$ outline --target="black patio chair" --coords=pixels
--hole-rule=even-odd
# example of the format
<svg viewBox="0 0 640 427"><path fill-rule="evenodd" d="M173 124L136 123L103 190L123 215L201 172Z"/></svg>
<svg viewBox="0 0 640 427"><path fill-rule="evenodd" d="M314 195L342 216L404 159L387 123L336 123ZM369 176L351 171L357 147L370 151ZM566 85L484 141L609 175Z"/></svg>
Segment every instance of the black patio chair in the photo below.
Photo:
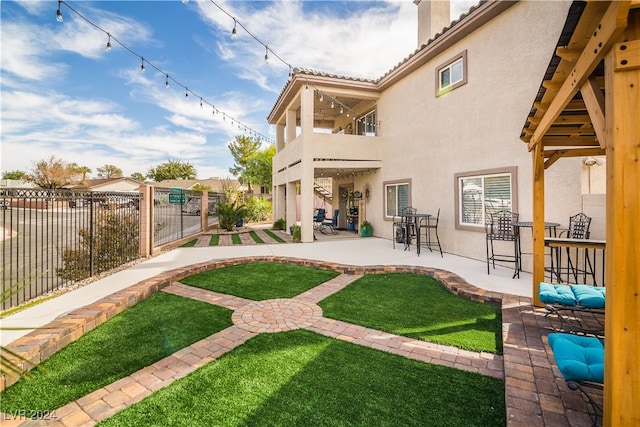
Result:
<svg viewBox="0 0 640 427"><path fill-rule="evenodd" d="M425 241L420 243L422 247L423 246L427 247L431 252L433 247L437 246L442 258L443 254L441 247L438 234L438 229L440 209L439 207L435 219L431 217L427 218L426 221L421 223L418 230L419 234L423 229L425 232ZM431 232L433 231L435 235L435 240L432 239Z"/></svg>
<svg viewBox="0 0 640 427"><path fill-rule="evenodd" d="M417 213L417 209L412 207L406 207L402 209L400 217L394 217L393 228L393 247L395 250L395 243L404 243L405 250L410 244L411 238L417 236L417 231L415 222L415 218L409 217L406 214L413 214Z"/></svg>
<svg viewBox="0 0 640 427"><path fill-rule="evenodd" d="M520 267L519 238L515 228L513 224L518 221L518 214L510 211L499 211L489 215L485 224L486 238L487 272L490 275L490 263L495 270L495 261L504 262L513 262L515 266L513 277L519 277ZM513 254L503 253L496 253L494 245L495 241L513 242Z"/></svg>
<svg viewBox="0 0 640 427"><path fill-rule="evenodd" d="M552 248L554 251L551 258L552 278L555 275L559 282L562 282L562 272L566 270L567 283L571 274L575 283L579 283L579 275L582 274L583 278L582 282L585 282L588 274L593 278L593 285L597 284L595 270L591 261L588 250L584 248L583 257L579 256L580 249L576 248L575 251L576 256L574 265L574 260L571 255L571 248L566 247L567 265L565 269L561 265L560 248ZM559 237L563 237L575 239L589 239L590 235L590 230L591 218L582 212L570 217L568 229L560 232ZM557 262L557 267L554 263Z"/></svg>

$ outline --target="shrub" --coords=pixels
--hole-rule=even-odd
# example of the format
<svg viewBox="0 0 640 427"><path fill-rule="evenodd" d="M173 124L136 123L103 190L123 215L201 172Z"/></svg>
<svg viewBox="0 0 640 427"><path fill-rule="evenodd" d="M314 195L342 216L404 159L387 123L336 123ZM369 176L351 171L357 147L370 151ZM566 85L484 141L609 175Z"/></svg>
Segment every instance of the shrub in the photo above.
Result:
<svg viewBox="0 0 640 427"><path fill-rule="evenodd" d="M89 277L93 274L104 272L139 258L139 221L137 213L124 213L121 211L101 210L95 215L93 230L93 236L90 228L84 228L77 231L80 237L78 248L65 248L62 253L63 267L56 269L56 274L63 279L72 280L81 280Z"/></svg>
<svg viewBox="0 0 640 427"><path fill-rule="evenodd" d="M228 231L232 231L238 222L242 219L246 217L247 211L246 205L238 205L235 201L230 203L219 203L214 209L214 215L218 217L218 222L220 227Z"/></svg>
<svg viewBox="0 0 640 427"><path fill-rule="evenodd" d="M247 208L247 214L245 218L246 222L260 222L268 220L271 216L272 206L272 202L265 198L252 197L247 200L246 204Z"/></svg>
<svg viewBox="0 0 640 427"><path fill-rule="evenodd" d="M281 218L277 220L274 223L272 228L275 230L285 230L286 228L286 221L283 219Z"/></svg>

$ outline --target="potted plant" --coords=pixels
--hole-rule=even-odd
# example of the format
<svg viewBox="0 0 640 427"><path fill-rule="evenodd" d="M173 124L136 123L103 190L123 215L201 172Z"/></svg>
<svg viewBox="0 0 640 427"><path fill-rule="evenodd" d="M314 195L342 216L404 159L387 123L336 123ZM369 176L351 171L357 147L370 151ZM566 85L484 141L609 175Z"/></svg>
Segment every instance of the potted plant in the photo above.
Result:
<svg viewBox="0 0 640 427"><path fill-rule="evenodd" d="M297 225L293 225L295 226L292 226L292 236L293 242L299 243L300 241L301 243L301 227Z"/></svg>
<svg viewBox="0 0 640 427"><path fill-rule="evenodd" d="M373 227L371 223L365 220L361 224L360 229L360 233L361 237L368 237L372 236L373 231Z"/></svg>

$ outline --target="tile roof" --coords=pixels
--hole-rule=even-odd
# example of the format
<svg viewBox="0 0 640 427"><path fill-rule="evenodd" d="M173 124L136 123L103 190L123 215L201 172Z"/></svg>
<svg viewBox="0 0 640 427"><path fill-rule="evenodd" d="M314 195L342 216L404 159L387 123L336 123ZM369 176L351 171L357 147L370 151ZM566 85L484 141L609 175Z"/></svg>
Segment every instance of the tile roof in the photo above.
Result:
<svg viewBox="0 0 640 427"><path fill-rule="evenodd" d="M312 69L301 67L294 68L292 72L292 76L285 85L279 95L272 109L273 112L285 93L287 89L292 83L294 75L304 75L316 77L325 77L338 80L377 84L386 77L392 74L402 66L422 51L427 49L434 43L440 39L462 22L466 21L469 17L475 14L484 4L489 2L489 0L481 0L479 3L473 6L466 12L462 14L439 32L434 35L427 43L422 45L411 53L391 69L378 78L374 79L360 78L334 74Z"/></svg>

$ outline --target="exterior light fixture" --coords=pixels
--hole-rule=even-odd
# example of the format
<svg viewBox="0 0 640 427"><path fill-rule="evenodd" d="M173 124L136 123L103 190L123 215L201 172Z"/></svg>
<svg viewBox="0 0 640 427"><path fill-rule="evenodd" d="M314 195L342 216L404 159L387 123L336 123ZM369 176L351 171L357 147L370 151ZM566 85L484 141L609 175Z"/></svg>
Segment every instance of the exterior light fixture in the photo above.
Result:
<svg viewBox="0 0 640 427"><path fill-rule="evenodd" d="M111 38L111 36L112 35L108 34L108 41L106 45L106 51L109 52L110 52L112 48L111 41L110 42Z"/></svg>
<svg viewBox="0 0 640 427"><path fill-rule="evenodd" d="M169 83L169 78L168 74L166 75L165 88L169 88L170 84Z"/></svg>
<svg viewBox="0 0 640 427"><path fill-rule="evenodd" d="M144 59L145 58L141 58L141 66L140 70L143 74L145 72Z"/></svg>
<svg viewBox="0 0 640 427"><path fill-rule="evenodd" d="M264 61L267 62L269 61L268 52L268 46L265 45L265 50Z"/></svg>
<svg viewBox="0 0 640 427"><path fill-rule="evenodd" d="M586 157L583 161L583 163L587 166L593 166L597 164L597 159L593 157L589 156L591 157Z"/></svg>

